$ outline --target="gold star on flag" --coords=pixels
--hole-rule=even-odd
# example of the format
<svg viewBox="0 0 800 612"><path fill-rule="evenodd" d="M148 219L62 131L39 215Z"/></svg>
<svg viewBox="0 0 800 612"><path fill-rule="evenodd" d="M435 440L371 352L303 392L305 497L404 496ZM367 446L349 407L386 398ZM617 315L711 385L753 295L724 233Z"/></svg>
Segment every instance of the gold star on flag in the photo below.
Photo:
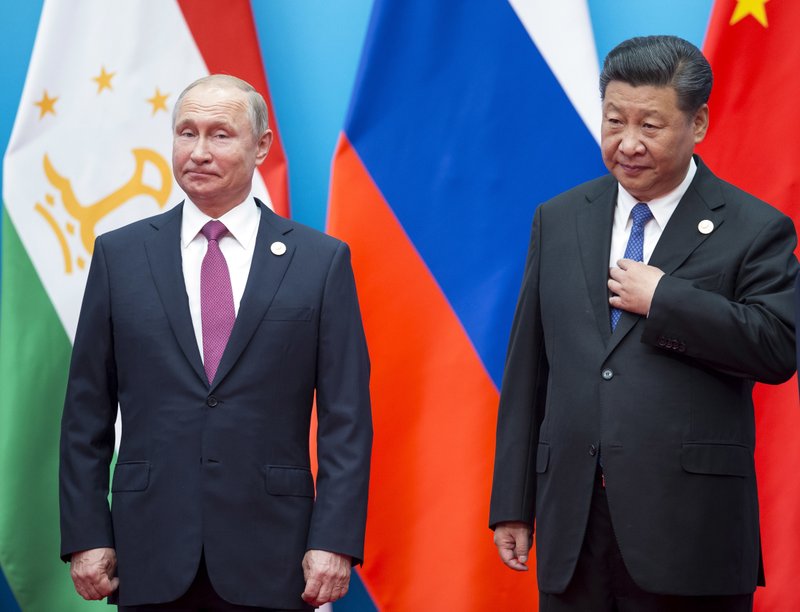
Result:
<svg viewBox="0 0 800 612"><path fill-rule="evenodd" d="M110 73L106 72L104 67L102 65L100 74L97 76L91 79L96 82L98 86L97 94L101 93L105 89L112 90L111 79L115 76L115 72Z"/></svg>
<svg viewBox="0 0 800 612"><path fill-rule="evenodd" d="M59 98L57 97L50 98L46 90L44 90L43 96L41 100L35 103L35 105L40 107L40 119L44 117L48 113L56 114L54 109L55 104Z"/></svg>
<svg viewBox="0 0 800 612"><path fill-rule="evenodd" d="M156 88L154 96L152 98L148 98L146 101L152 105L153 109L152 115L154 115L160 110L167 111L166 101L169 96L169 93L163 94L160 92L159 88Z"/></svg>
<svg viewBox="0 0 800 612"><path fill-rule="evenodd" d="M759 22L764 28L768 27L765 5L769 0L737 0L737 4L731 17L729 25L734 25L746 17L751 16Z"/></svg>

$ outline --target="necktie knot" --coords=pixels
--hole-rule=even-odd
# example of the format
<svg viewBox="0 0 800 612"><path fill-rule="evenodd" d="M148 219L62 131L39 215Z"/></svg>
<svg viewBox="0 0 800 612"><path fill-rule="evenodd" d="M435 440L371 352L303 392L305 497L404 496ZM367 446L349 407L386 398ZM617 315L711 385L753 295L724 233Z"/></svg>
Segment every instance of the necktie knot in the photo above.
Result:
<svg viewBox="0 0 800 612"><path fill-rule="evenodd" d="M201 230L201 233L206 237L208 241L218 241L228 230L226 226L221 222L217 220L213 220L206 223Z"/></svg>
<svg viewBox="0 0 800 612"><path fill-rule="evenodd" d="M653 217L652 213L647 204L643 203L637 203L633 208L631 212L631 216L634 226L642 226Z"/></svg>

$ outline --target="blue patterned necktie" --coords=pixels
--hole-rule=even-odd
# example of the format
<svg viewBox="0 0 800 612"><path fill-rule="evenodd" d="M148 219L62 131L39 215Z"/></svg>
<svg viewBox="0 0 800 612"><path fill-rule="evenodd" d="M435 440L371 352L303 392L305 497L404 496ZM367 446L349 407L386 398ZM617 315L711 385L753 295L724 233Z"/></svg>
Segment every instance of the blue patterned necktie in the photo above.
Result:
<svg viewBox="0 0 800 612"><path fill-rule="evenodd" d="M629 238L623 258L643 262L644 229L647 222L654 217L647 204L643 203L637 203L633 208L631 212L631 217L633 222ZM614 330L621 317L622 310L615 308L611 308L611 329Z"/></svg>

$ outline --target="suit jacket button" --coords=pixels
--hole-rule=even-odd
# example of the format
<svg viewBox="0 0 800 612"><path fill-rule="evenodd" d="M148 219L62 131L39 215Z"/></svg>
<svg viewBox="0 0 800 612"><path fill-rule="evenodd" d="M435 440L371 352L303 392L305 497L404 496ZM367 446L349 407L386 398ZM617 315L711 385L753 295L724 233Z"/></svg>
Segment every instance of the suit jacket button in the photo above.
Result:
<svg viewBox="0 0 800 612"><path fill-rule="evenodd" d="M218 401L216 397L212 395L207 398L207 406L212 407L212 408L217 406L219 402Z"/></svg>
<svg viewBox="0 0 800 612"><path fill-rule="evenodd" d="M686 349L685 343L681 342L680 343L677 348L678 351L682 353L683 353L687 350Z"/></svg>
<svg viewBox="0 0 800 612"><path fill-rule="evenodd" d="M663 347L666 345L667 341L663 336L658 338L658 346Z"/></svg>
<svg viewBox="0 0 800 612"><path fill-rule="evenodd" d="M597 452L597 448L596 445L592 444L591 444L589 448L589 455L592 456L596 456Z"/></svg>
<svg viewBox="0 0 800 612"><path fill-rule="evenodd" d="M602 378L607 381L612 379L614 375L613 371L610 369L604 369L601 374Z"/></svg>

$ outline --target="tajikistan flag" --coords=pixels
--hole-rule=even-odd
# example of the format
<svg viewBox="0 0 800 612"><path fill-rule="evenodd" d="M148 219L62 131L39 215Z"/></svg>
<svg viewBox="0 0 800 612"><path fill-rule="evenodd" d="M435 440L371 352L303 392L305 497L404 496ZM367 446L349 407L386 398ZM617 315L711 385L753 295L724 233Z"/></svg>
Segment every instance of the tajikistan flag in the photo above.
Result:
<svg viewBox="0 0 800 612"><path fill-rule="evenodd" d="M73 590L67 567L59 561L58 474L59 427L71 348L95 236L141 218L162 212L184 198L171 173L171 113L177 96L188 83L213 71L234 74L252 83L268 100L272 130L276 130L248 0L234 0L219 4L166 1L147 3L98 0L75 2L46 1L15 125L4 162L4 201L0 338L0 458L0 565L19 604L24 612L82 610L99 604L82 601ZM283 214L288 214L286 167L279 139L275 140L263 173L256 175L252 192Z"/></svg>

